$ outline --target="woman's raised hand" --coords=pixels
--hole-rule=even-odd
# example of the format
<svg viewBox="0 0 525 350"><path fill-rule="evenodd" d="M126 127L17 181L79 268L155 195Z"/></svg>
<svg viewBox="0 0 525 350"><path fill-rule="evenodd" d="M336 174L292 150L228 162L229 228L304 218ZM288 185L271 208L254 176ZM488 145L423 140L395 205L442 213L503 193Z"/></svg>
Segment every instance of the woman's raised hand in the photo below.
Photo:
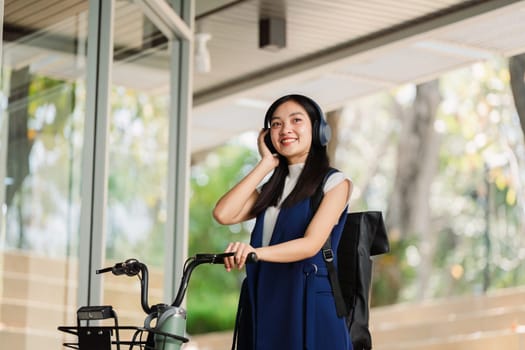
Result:
<svg viewBox="0 0 525 350"><path fill-rule="evenodd" d="M263 128L260 132L258 136L258 146L259 154L261 155L262 161L271 161L273 168L277 167L279 163L278 153L272 154L272 153L266 144L264 139L265 139L266 134L270 132L269 128L268 130Z"/></svg>

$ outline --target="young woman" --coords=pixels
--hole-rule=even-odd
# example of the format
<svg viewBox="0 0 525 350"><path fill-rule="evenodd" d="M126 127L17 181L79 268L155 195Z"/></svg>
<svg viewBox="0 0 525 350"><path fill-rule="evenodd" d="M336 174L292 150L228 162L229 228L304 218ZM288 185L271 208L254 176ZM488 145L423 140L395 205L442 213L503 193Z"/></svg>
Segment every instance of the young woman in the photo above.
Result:
<svg viewBox="0 0 525 350"><path fill-rule="evenodd" d="M275 101L269 108L265 117L265 128L259 133L258 146L261 158L257 165L237 184L218 201L213 213L216 220L222 224L233 224L257 217L250 244L242 242L231 242L225 252L235 252L235 256L225 261L226 270L243 269L248 255L253 252L258 256L258 263L246 265L247 278L243 284L238 313L238 325L239 337L237 345L239 350L300 350L304 349L327 350L347 350L352 348L344 318L337 317L334 299L321 250L326 240L331 236L332 250L336 251L346 216L346 209L352 190L352 183L340 172L331 173L324 185L324 196L316 212L312 213L310 200L330 169L326 148L331 133L322 112L316 102L303 95L286 95ZM270 174L271 178L261 187L257 187Z"/></svg>

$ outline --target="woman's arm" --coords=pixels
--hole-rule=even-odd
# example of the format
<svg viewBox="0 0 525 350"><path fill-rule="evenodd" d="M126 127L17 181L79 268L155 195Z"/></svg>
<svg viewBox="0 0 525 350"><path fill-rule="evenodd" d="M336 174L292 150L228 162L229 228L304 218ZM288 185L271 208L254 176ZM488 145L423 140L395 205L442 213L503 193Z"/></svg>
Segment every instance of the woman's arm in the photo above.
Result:
<svg viewBox="0 0 525 350"><path fill-rule="evenodd" d="M274 245L257 248L255 249L246 243L238 242L231 243L226 250L228 252L236 252L235 257L224 263L228 271L235 266L239 268L243 267L246 260L246 256L251 252L255 252L259 260L284 263L302 260L313 256L320 250L328 238L333 228L337 223L342 212L346 206L352 191L352 184L350 180L346 179L325 194L318 209L307 228L304 237Z"/></svg>
<svg viewBox="0 0 525 350"><path fill-rule="evenodd" d="M260 182L277 166L279 161L277 157L271 154L264 142L264 136L267 131L262 130L259 135L258 140L259 152L262 157L258 164L238 183L230 190L219 199L213 211L214 218L221 224L228 225L238 223L252 218L250 212L259 194L256 189Z"/></svg>

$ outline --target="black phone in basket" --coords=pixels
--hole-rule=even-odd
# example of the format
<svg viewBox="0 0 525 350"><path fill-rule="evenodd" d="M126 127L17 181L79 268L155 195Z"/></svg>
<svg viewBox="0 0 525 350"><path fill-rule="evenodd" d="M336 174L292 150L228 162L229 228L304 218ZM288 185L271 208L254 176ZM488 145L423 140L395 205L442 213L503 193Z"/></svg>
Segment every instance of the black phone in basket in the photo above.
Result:
<svg viewBox="0 0 525 350"><path fill-rule="evenodd" d="M278 153L277 152L277 151L273 145L271 140L270 133L269 131L265 134L264 141L266 145L272 154ZM270 129L265 129L268 130Z"/></svg>

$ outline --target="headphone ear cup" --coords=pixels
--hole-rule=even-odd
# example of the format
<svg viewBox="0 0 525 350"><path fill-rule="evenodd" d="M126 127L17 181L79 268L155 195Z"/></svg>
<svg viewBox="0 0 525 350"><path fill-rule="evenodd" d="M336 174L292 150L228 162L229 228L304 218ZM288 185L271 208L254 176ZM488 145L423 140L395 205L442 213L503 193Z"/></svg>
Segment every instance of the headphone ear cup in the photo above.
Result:
<svg viewBox="0 0 525 350"><path fill-rule="evenodd" d="M319 123L316 119L312 127L312 138L313 144L318 145L320 145L320 141L319 128L320 128Z"/></svg>
<svg viewBox="0 0 525 350"><path fill-rule="evenodd" d="M319 138L319 144L323 146L327 145L331 138L331 134L332 134L330 125L323 120L324 121L320 123L319 128L319 132L318 130L319 135L318 140Z"/></svg>
<svg viewBox="0 0 525 350"><path fill-rule="evenodd" d="M316 145L325 146L327 145L331 138L331 129L329 125L325 120L323 115L320 115L321 119L320 123L317 119L314 123L313 128L313 141Z"/></svg>
<svg viewBox="0 0 525 350"><path fill-rule="evenodd" d="M326 146L330 140L331 136L331 129L321 108L315 101L308 97L306 97L312 106L316 111L318 115L319 119L314 122L313 127L312 135L313 141L316 145L322 146Z"/></svg>

